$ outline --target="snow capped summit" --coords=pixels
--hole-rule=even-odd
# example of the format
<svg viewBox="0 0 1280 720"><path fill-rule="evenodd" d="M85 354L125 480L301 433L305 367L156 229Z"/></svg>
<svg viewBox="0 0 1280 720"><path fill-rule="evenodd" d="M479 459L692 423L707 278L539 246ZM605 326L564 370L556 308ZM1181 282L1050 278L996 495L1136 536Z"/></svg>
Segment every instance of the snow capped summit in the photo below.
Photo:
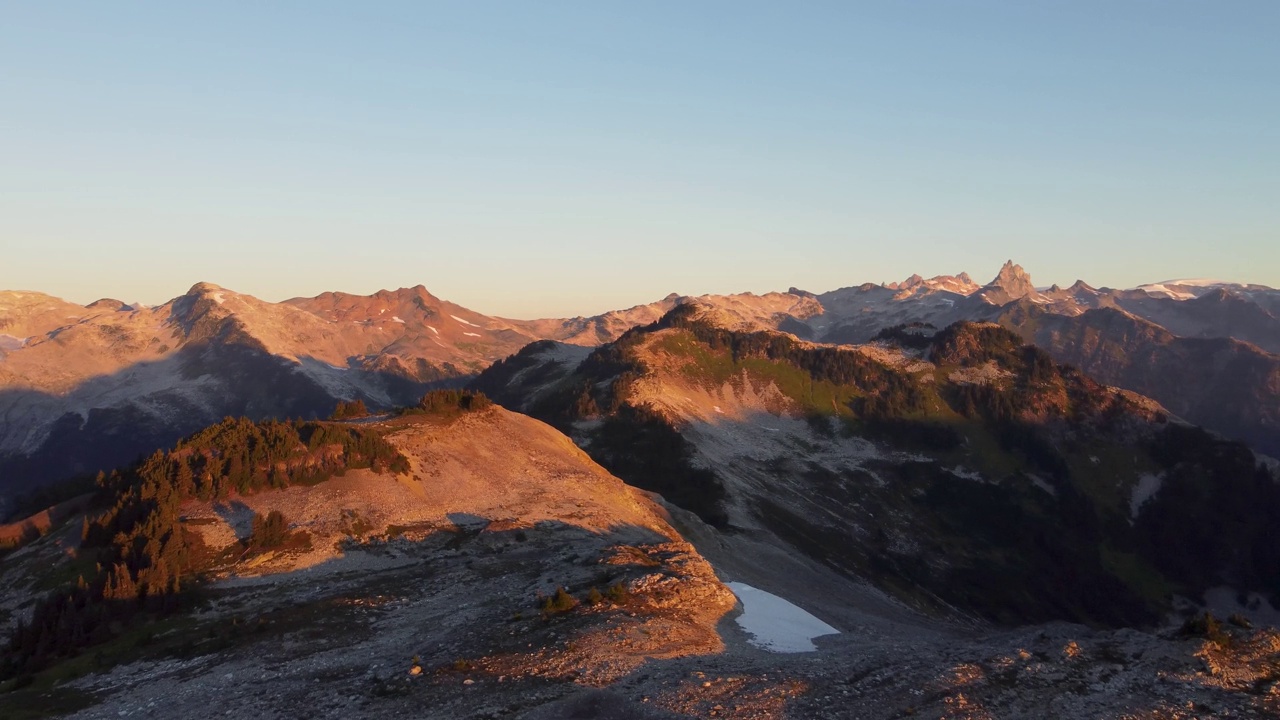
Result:
<svg viewBox="0 0 1280 720"><path fill-rule="evenodd" d="M1163 281L1162 284L1172 286L1199 287L1208 287L1226 285L1232 285L1236 284L1220 280L1204 278L1194 278L1190 279L1176 279Z"/></svg>
<svg viewBox="0 0 1280 720"><path fill-rule="evenodd" d="M1137 286L1134 290L1143 292L1153 296L1170 298L1178 300L1184 300L1196 297L1194 293L1178 289L1178 285L1171 281L1166 283L1153 283Z"/></svg>

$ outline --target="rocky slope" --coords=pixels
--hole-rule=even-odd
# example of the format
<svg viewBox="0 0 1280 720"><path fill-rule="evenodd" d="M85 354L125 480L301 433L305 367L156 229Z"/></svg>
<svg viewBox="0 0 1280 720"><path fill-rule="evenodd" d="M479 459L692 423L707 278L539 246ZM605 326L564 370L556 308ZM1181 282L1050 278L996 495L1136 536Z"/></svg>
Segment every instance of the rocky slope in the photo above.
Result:
<svg viewBox="0 0 1280 720"><path fill-rule="evenodd" d="M647 496L611 476L553 428L495 407L468 413L390 418L359 426L381 435L409 461L401 474L356 469L321 482L203 500L190 496L179 509L193 572L210 577L206 604L194 614L134 616L130 623L162 638L152 647L133 646L130 626L39 672L17 698L0 692L0 707L11 709L34 698L51 680L94 670L69 693L90 705L107 701L85 715L155 714L197 717L286 712L302 693L318 711L362 705L371 716L422 710L424 692L433 716L470 717L472 677L487 685L486 703L530 707L562 695L576 685L605 685L650 661L719 653L725 648L715 626L737 602L707 564L668 523L665 511ZM22 618L23 600L94 553L66 532L57 532L4 558L6 625ZM292 538L276 549L253 549L251 518L283 510ZM324 701L315 700L318 677L325 677ZM556 597L561 588L573 596L562 604Z"/></svg>
<svg viewBox="0 0 1280 720"><path fill-rule="evenodd" d="M533 346L482 374L475 384L501 402L559 424L610 470L721 527L801 552L850 577L868 578L900 600L930 613L973 614L1003 623L1064 619L1109 624L1148 623L1168 610L1176 594L1197 598L1221 583L1276 594L1280 565L1263 529L1280 519L1280 488L1248 450L1174 421L1151 400L1099 385L994 325L956 324L932 336L905 333L893 342L845 348L802 343L779 333L739 333L716 325L716 310L690 304L579 361L547 344Z"/></svg>
<svg viewBox="0 0 1280 720"><path fill-rule="evenodd" d="M927 619L818 563L742 532L723 533L618 481L550 426L494 407L476 411L374 419L347 427L384 437L407 461L400 473L353 470L320 482L182 503L182 527L202 539L212 579L197 609L156 615L26 680L0 682L0 713L7 717L290 717L302 709L315 718L728 718L732 719L958 717L1269 717L1280 708L1280 635L1228 625L1203 633L1106 631L1053 623L1007 631ZM736 601L719 580L751 581L818 613L841 633L818 638L813 652L782 654L762 649L738 623L754 608ZM23 616L23 597L83 573L87 558L74 520L0 560L6 625ZM249 515L283 510L295 539L276 549L253 549ZM720 574L675 531L677 525L709 553Z"/></svg>
<svg viewBox="0 0 1280 720"><path fill-rule="evenodd" d="M1074 365L1100 381L1135 391L1154 398L1179 417L1247 443L1267 455L1280 456L1280 357L1249 343L1226 337L1183 337L1117 308L1103 308L1072 316L1058 315L1035 305L1019 302L1005 307L995 319L1053 355L1055 359Z"/></svg>

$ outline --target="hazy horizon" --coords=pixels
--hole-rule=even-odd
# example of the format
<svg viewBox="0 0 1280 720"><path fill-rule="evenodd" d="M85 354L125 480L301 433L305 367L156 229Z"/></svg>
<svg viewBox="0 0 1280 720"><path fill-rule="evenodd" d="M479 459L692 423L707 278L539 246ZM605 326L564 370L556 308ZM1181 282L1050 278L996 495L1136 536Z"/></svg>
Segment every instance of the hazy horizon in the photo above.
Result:
<svg viewBox="0 0 1280 720"><path fill-rule="evenodd" d="M105 297L156 305L205 280L270 301L336 290L358 294L421 284L438 296L487 314L518 318L588 315L680 294L813 290L967 271L982 284L1010 257L1024 266L1038 285L1086 283L1119 288L1189 276L1280 286L1280 47L1274 41L1280 6L1264 2L1026 4L921 2L776 6L764 3L499 5L390 3L366 8L320 3L178 7L162 3L22 5L0 14L0 61L8 68L0 95L0 288L39 291L82 303Z"/></svg>

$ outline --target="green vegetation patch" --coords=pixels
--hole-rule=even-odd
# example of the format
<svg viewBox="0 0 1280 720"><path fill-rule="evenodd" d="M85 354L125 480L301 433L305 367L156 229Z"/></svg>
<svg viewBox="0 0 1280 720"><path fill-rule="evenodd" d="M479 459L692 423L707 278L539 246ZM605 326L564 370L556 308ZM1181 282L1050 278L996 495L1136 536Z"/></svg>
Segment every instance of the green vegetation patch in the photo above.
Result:
<svg viewBox="0 0 1280 720"><path fill-rule="evenodd" d="M429 391L416 405L400 409L397 413L402 416L428 416L447 419L455 418L465 413L482 411L492 406L492 402L483 392L455 389Z"/></svg>
<svg viewBox="0 0 1280 720"><path fill-rule="evenodd" d="M1103 567L1145 601L1153 611L1162 611L1167 609L1174 589L1159 571L1152 567L1145 559L1133 552L1120 552L1109 546L1103 545L1101 555Z"/></svg>

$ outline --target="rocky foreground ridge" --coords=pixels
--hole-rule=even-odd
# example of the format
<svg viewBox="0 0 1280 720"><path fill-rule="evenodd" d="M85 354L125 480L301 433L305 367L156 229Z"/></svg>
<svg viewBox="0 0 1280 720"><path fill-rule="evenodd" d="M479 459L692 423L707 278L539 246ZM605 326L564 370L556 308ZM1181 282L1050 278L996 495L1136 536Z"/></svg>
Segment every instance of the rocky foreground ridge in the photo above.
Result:
<svg viewBox="0 0 1280 720"><path fill-rule="evenodd" d="M1101 630L1054 622L1011 630L923 615L820 563L746 533L723 533L620 482L550 426L496 407L470 411L377 418L344 426L378 433L408 462L395 471L349 470L321 482L181 501L181 526L211 558L203 601L181 612L134 621L113 638L41 670L16 688L14 679L0 686L0 709L13 718L62 714L76 718L294 716L303 707L308 717L575 718L1269 717L1280 709L1280 634L1230 624L1181 630ZM817 638L814 652L785 655L763 649L735 622L744 608L722 583L728 579L770 589L828 620L840 633ZM80 523L69 522L2 559L8 624L21 620L27 597L83 561ZM274 549L255 548L253 516L283 511L293 538Z"/></svg>

